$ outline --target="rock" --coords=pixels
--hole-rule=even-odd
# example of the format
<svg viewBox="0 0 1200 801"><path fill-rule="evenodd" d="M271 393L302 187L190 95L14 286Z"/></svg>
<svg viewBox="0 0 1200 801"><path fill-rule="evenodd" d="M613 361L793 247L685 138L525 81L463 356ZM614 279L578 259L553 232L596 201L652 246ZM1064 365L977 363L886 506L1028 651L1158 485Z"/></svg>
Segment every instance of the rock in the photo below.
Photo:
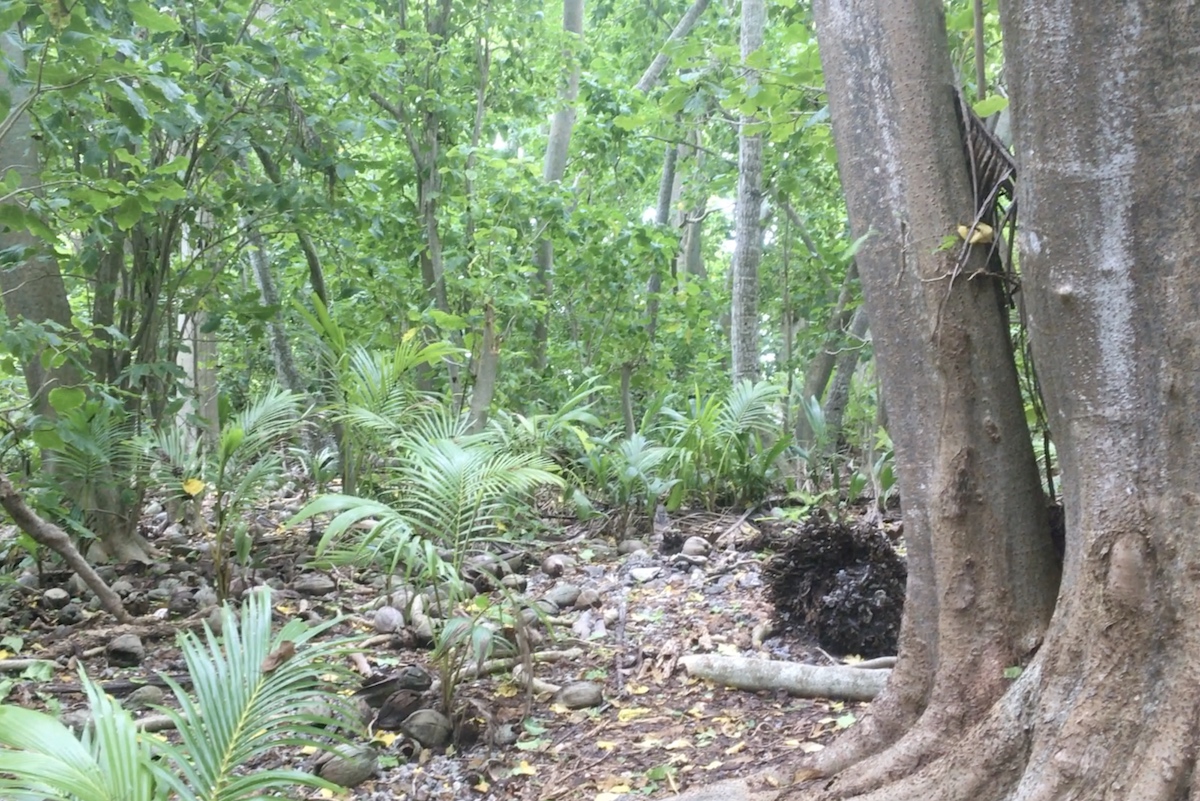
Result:
<svg viewBox="0 0 1200 801"><path fill-rule="evenodd" d="M64 608L70 601L71 596L69 592L61 588L49 588L42 595L42 603L46 608L55 610Z"/></svg>
<svg viewBox="0 0 1200 801"><path fill-rule="evenodd" d="M500 581L501 587L518 592L523 592L527 589L528 581L527 577L521 574L512 573L503 577Z"/></svg>
<svg viewBox="0 0 1200 801"><path fill-rule="evenodd" d="M598 683L581 681L568 684L561 689L555 697L556 701L569 709L578 709L596 707L603 703L603 695L602 688Z"/></svg>
<svg viewBox="0 0 1200 801"><path fill-rule="evenodd" d="M129 633L116 636L106 647L106 657L111 665L125 667L139 665L144 658L145 650L141 640L136 634Z"/></svg>
<svg viewBox="0 0 1200 801"><path fill-rule="evenodd" d="M326 595L336 590L336 582L330 577L322 573L313 572L301 574L293 582L293 589L298 593L313 597Z"/></svg>
<svg viewBox="0 0 1200 801"><path fill-rule="evenodd" d="M410 628L416 641L424 646L434 641L434 630L433 623L430 617L422 613L414 611L411 616L410 624Z"/></svg>
<svg viewBox="0 0 1200 801"><path fill-rule="evenodd" d="M163 689L154 685L144 685L131 692L126 698L123 705L128 709L140 709L163 704L166 695Z"/></svg>
<svg viewBox="0 0 1200 801"><path fill-rule="evenodd" d="M596 590L588 588L582 591L576 599L573 605L578 609L596 608L601 605L602 601L600 594Z"/></svg>
<svg viewBox="0 0 1200 801"><path fill-rule="evenodd" d="M573 561L568 556L561 554L551 554L542 560L541 569L543 573L552 578L556 578L563 575L567 569L573 565Z"/></svg>
<svg viewBox="0 0 1200 801"><path fill-rule="evenodd" d="M394 590L387 596L377 599L375 603L375 608L379 609L385 606L390 606L402 612L408 611L412 605L414 600L418 595L416 591L409 587L401 587Z"/></svg>
<svg viewBox="0 0 1200 801"><path fill-rule="evenodd" d="M513 723L504 723L496 726L488 732L488 738L489 743L495 746L510 746L516 743L519 738L519 734Z"/></svg>
<svg viewBox="0 0 1200 801"><path fill-rule="evenodd" d="M631 569L629 572L630 577L635 581L641 583L647 582L657 577L661 571L661 567L640 567Z"/></svg>
<svg viewBox="0 0 1200 801"><path fill-rule="evenodd" d="M179 523L173 523L162 531L161 536L164 540L179 543L186 541L187 537L182 527Z"/></svg>
<svg viewBox="0 0 1200 801"><path fill-rule="evenodd" d="M387 675L374 674L365 679L355 695L363 699L373 708L380 708L391 695L401 690L411 690L419 693L429 689L432 685L432 676L424 669L415 665L409 665Z"/></svg>
<svg viewBox="0 0 1200 801"><path fill-rule="evenodd" d="M435 710L423 709L415 712L402 723L400 728L403 733L427 748L436 748L445 744L449 741L452 731L452 726L449 720L443 715Z"/></svg>
<svg viewBox="0 0 1200 801"><path fill-rule="evenodd" d="M216 591L211 587L204 585L195 590L194 597L196 603L199 608L207 608L211 606L215 606L218 602L218 597ZM231 597L238 597L233 595L231 588Z"/></svg>
<svg viewBox="0 0 1200 801"><path fill-rule="evenodd" d="M617 552L621 555L628 555L640 551L644 551L648 552L648 546L643 541L632 539L628 539L619 543L617 547Z"/></svg>
<svg viewBox="0 0 1200 801"><path fill-rule="evenodd" d="M366 745L348 744L343 743L334 747L332 751L321 755L315 764L315 773L323 779L347 788L354 787L371 778L378 772L378 755L374 748Z"/></svg>
<svg viewBox="0 0 1200 801"><path fill-rule="evenodd" d="M213 607L205 619L211 631L218 636L222 634L223 630L224 618L221 608L217 607Z"/></svg>
<svg viewBox="0 0 1200 801"><path fill-rule="evenodd" d="M60 625L73 625L82 621L83 617L83 611L81 606L77 603L69 603L58 612L57 621Z"/></svg>
<svg viewBox="0 0 1200 801"><path fill-rule="evenodd" d="M163 512L165 510L160 502L152 502L144 508L142 515L148 517L153 517Z"/></svg>
<svg viewBox="0 0 1200 801"><path fill-rule="evenodd" d="M697 536L690 536L684 543L682 549L682 553L689 556L705 556L711 551L711 544L704 538Z"/></svg>
<svg viewBox="0 0 1200 801"><path fill-rule="evenodd" d="M171 616L182 617L190 614L197 609L197 602L194 594L190 590L182 589L175 592L171 595L167 605L167 610Z"/></svg>
<svg viewBox="0 0 1200 801"><path fill-rule="evenodd" d="M83 579L76 574L72 574L67 580L65 589L74 597L80 597L86 594L89 590Z"/></svg>
<svg viewBox="0 0 1200 801"><path fill-rule="evenodd" d="M111 582L110 589L115 593L121 596L127 596L134 592L134 587L130 581L122 579Z"/></svg>
<svg viewBox="0 0 1200 801"><path fill-rule="evenodd" d="M403 613L391 606L385 606L375 611L373 619L373 623L375 630L379 633L392 633L404 627L405 623Z"/></svg>
<svg viewBox="0 0 1200 801"><path fill-rule="evenodd" d="M553 601L546 598L537 600L533 603L533 607L540 611L543 614L547 616L554 616L558 614L560 610L559 606Z"/></svg>
<svg viewBox="0 0 1200 801"><path fill-rule="evenodd" d="M577 585L563 583L556 586L549 591L543 596L545 600L552 602L558 608L565 608L574 605L576 601L580 596L582 591Z"/></svg>

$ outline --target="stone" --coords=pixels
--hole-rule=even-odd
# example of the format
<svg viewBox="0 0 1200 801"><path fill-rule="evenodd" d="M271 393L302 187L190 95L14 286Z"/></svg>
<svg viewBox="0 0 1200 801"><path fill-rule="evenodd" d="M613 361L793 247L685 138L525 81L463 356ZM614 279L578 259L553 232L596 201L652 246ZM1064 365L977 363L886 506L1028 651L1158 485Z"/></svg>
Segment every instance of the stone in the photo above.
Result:
<svg viewBox="0 0 1200 801"><path fill-rule="evenodd" d="M61 625L73 625L82 621L84 616L82 607L77 603L70 603L58 611L57 622Z"/></svg>
<svg viewBox="0 0 1200 801"><path fill-rule="evenodd" d="M627 555L635 553L639 551L644 551L648 552L648 546L642 541L634 539L628 539L619 543L617 547L617 552L621 555Z"/></svg>
<svg viewBox="0 0 1200 801"><path fill-rule="evenodd" d="M711 551L711 544L704 538L697 536L690 536L684 543L682 549L682 553L689 556L705 556Z"/></svg>
<svg viewBox="0 0 1200 801"><path fill-rule="evenodd" d="M564 608L574 605L581 594L582 590L576 585L564 583L557 585L544 594L543 598L553 603L557 608Z"/></svg>
<svg viewBox="0 0 1200 801"><path fill-rule="evenodd" d="M437 748L447 743L452 733L452 726L449 720L439 712L429 709L423 709L415 712L402 723L400 728L403 733L427 748Z"/></svg>
<svg viewBox="0 0 1200 801"><path fill-rule="evenodd" d="M128 709L140 709L163 704L166 695L163 689L154 685L142 685L129 694L122 705Z"/></svg>
<svg viewBox="0 0 1200 801"><path fill-rule="evenodd" d="M555 697L556 701L569 709L580 709L598 706L603 703L603 694L601 685L593 682L581 681L568 684L561 688Z"/></svg>
<svg viewBox="0 0 1200 801"><path fill-rule="evenodd" d="M384 606L375 611L373 619L373 624L376 632L382 634L393 633L404 627L405 622L403 613L391 606Z"/></svg>
<svg viewBox="0 0 1200 801"><path fill-rule="evenodd" d="M61 588L50 588L45 591L42 596L42 603L46 608L55 610L64 608L70 601L71 596L69 592Z"/></svg>
<svg viewBox="0 0 1200 801"><path fill-rule="evenodd" d="M418 692L408 689L400 689L388 696L374 718L374 727L386 731L398 731L406 720L421 708L421 697Z"/></svg>
<svg viewBox="0 0 1200 801"><path fill-rule="evenodd" d="M130 581L122 579L111 582L110 589L115 593L121 596L128 596L134 592L134 587Z"/></svg>
<svg viewBox="0 0 1200 801"><path fill-rule="evenodd" d="M541 569L544 574L552 578L556 578L563 575L567 569L573 565L573 561L568 556L561 554L551 554L542 560Z"/></svg>
<svg viewBox="0 0 1200 801"><path fill-rule="evenodd" d="M574 605L578 609L596 608L600 606L602 602L601 596L598 591L589 588L582 591L575 600Z"/></svg>
<svg viewBox="0 0 1200 801"><path fill-rule="evenodd" d="M527 577L521 574L512 573L504 576L500 581L501 586L507 589L518 592L523 592L527 589L528 583Z"/></svg>
<svg viewBox="0 0 1200 801"><path fill-rule="evenodd" d="M184 589L180 589L171 594L167 606L167 610L171 616L182 617L190 614L197 609L197 604L195 596L190 590Z"/></svg>
<svg viewBox="0 0 1200 801"><path fill-rule="evenodd" d="M317 761L315 767L316 774L326 780L347 788L355 787L373 777L379 770L378 755L374 748L366 745L344 743L334 747L332 751L324 753Z"/></svg>
<svg viewBox="0 0 1200 801"><path fill-rule="evenodd" d="M656 566L654 567L644 567L632 568L629 572L630 577L635 581L639 583L644 583L650 581L658 576L661 571L661 567Z"/></svg>
<svg viewBox="0 0 1200 801"><path fill-rule="evenodd" d="M218 602L218 597L214 588L204 585L195 590L194 597L196 603L199 608L207 608L211 606L215 606ZM231 597L238 597L233 595L231 588Z"/></svg>
<svg viewBox="0 0 1200 801"><path fill-rule="evenodd" d="M554 616L558 614L560 610L559 605L545 597L534 602L533 606L543 614L547 616Z"/></svg>
<svg viewBox="0 0 1200 801"><path fill-rule="evenodd" d="M330 577L323 573L314 572L301 574L293 581L293 589L298 593L313 597L326 595L336 590L336 582Z"/></svg>
<svg viewBox="0 0 1200 801"><path fill-rule="evenodd" d="M115 637L106 648L106 657L111 665L124 667L135 666L141 663L145 655L145 648L137 634L127 633Z"/></svg>

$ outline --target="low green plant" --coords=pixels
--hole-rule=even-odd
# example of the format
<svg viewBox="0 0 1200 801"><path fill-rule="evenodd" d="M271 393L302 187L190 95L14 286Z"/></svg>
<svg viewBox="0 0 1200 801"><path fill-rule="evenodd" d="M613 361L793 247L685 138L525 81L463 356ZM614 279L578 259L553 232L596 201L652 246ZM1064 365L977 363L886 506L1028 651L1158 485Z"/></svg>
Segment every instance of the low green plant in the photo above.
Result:
<svg viewBox="0 0 1200 801"><path fill-rule="evenodd" d="M139 448L164 490L186 498L198 506L207 497L211 497L214 539L212 551L216 589L220 600L227 598L231 574L229 556L230 544L234 545L238 558L245 562L252 546L244 520L244 513L250 504L256 502L269 484L279 479L283 471L282 448L303 422L304 412L300 397L286 390L271 386L247 407L235 414L222 426L214 452L206 455L202 440L194 441L176 426L160 429L139 440Z"/></svg>
<svg viewBox="0 0 1200 801"><path fill-rule="evenodd" d="M672 469L678 480L672 491L668 506L676 509L688 496L697 496L709 510L719 505L739 505L758 501L768 493L779 477L775 463L790 444L790 436L783 431L778 408L783 392L768 382L741 381L722 394L704 394L697 388L683 412L664 405L661 414L667 419L663 426L672 454Z"/></svg>
<svg viewBox="0 0 1200 801"><path fill-rule="evenodd" d="M90 722L79 735L49 715L17 706L0 705L0 790L12 801L114 801L166 801L248 801L268 796L298 785L332 790L336 787L310 774L286 769L246 770L247 766L270 750L284 745L330 747L329 735L339 723L317 709L335 709L342 701L325 683L347 641L317 642L338 620L312 627L295 618L272 636L270 593L264 588L253 593L242 606L240 617L227 607L222 610L222 637L206 627L204 638L188 633L181 634L181 645L195 695L191 696L179 683L164 677L180 708L162 710L173 720L181 742L174 744L141 731L131 714L80 670L81 681L90 705ZM292 657L267 664L269 654L295 649Z"/></svg>
<svg viewBox="0 0 1200 801"><path fill-rule="evenodd" d="M578 461L578 470L587 489L596 494L608 505L616 510L618 530L623 531L628 528L636 514L653 515L659 502L678 482L677 478L667 476L670 466L669 459L672 453L670 448L654 444L640 432L631 436L619 439L588 441L585 445L585 453ZM576 497L576 506L583 511L591 508L590 500Z"/></svg>

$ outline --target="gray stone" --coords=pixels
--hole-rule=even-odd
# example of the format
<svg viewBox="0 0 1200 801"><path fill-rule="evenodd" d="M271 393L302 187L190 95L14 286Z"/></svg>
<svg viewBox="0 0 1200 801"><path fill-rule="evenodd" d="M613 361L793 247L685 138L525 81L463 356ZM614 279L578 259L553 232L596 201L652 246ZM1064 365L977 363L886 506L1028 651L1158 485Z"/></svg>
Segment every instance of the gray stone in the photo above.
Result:
<svg viewBox="0 0 1200 801"><path fill-rule="evenodd" d="M574 605L576 601L580 596L582 591L577 585L563 583L556 586L544 594L544 599L552 602L559 608L564 608Z"/></svg>
<svg viewBox="0 0 1200 801"><path fill-rule="evenodd" d="M197 606L201 608L205 608L216 605L218 601L218 597L216 591L210 587L205 585L200 587L195 591L194 596Z"/></svg>
<svg viewBox="0 0 1200 801"><path fill-rule="evenodd" d="M629 572L630 577L635 581L641 583L647 582L657 577L661 571L661 567L656 566L654 567L640 567L631 569Z"/></svg>
<svg viewBox="0 0 1200 801"><path fill-rule="evenodd" d="M293 581L293 589L300 594L316 597L326 595L336 590L336 582L330 577L322 573L313 572L301 574Z"/></svg>
<svg viewBox="0 0 1200 801"><path fill-rule="evenodd" d="M110 588L112 591L122 596L127 596L134 592L134 586L127 580L121 579L111 583Z"/></svg>
<svg viewBox="0 0 1200 801"><path fill-rule="evenodd" d="M83 621L83 611L81 606L77 603L69 603L58 612L57 621L60 625L72 625Z"/></svg>
<svg viewBox="0 0 1200 801"><path fill-rule="evenodd" d="M128 709L139 709L163 704L165 697L164 689L154 685L143 685L132 692L128 695L123 705Z"/></svg>
<svg viewBox="0 0 1200 801"><path fill-rule="evenodd" d="M682 553L689 556L705 556L711 551L711 544L704 538L697 536L690 536L684 543L682 549Z"/></svg>
<svg viewBox="0 0 1200 801"><path fill-rule="evenodd" d="M648 546L643 541L632 539L622 541L618 544L617 549L618 553L622 555L627 555L635 553L639 551L644 551L648 552Z"/></svg>
<svg viewBox="0 0 1200 801"><path fill-rule="evenodd" d="M393 633L404 627L405 622L403 613L391 606L384 606L375 611L373 619L373 624L376 631L382 634Z"/></svg>
<svg viewBox="0 0 1200 801"><path fill-rule="evenodd" d="M435 710L423 709L415 712L402 723L400 728L403 733L427 748L437 748L448 742L452 733L452 727L450 721L443 715Z"/></svg>
<svg viewBox="0 0 1200 801"><path fill-rule="evenodd" d="M110 664L117 666L135 666L141 663L145 655L145 650L141 640L136 634L127 633L115 637L106 648L106 655Z"/></svg>
<svg viewBox="0 0 1200 801"><path fill-rule="evenodd" d="M591 588L582 590L574 602L574 606L579 609L595 608L600 606L602 602L599 592Z"/></svg>
<svg viewBox="0 0 1200 801"><path fill-rule="evenodd" d="M332 751L322 755L317 761L315 772L323 779L347 788L354 787L375 776L379 768L377 752L371 746L343 743L335 747Z"/></svg>
<svg viewBox="0 0 1200 801"><path fill-rule="evenodd" d="M171 594L167 607L168 611L172 616L181 617L191 614L197 607L196 598L190 590L182 589Z"/></svg>
<svg viewBox="0 0 1200 801"><path fill-rule="evenodd" d="M511 573L503 577L500 581L501 586L517 592L523 592L527 589L528 583L527 577L521 574Z"/></svg>
<svg viewBox="0 0 1200 801"><path fill-rule="evenodd" d="M598 683L581 681L568 684L557 693L555 700L569 709L579 709L599 706L603 701L603 693L602 688Z"/></svg>
<svg viewBox="0 0 1200 801"><path fill-rule="evenodd" d="M542 572L553 579L563 575L567 569L574 564L573 560L568 556L561 554L551 554L542 561L541 568Z"/></svg>
<svg viewBox="0 0 1200 801"><path fill-rule="evenodd" d="M48 609L61 609L67 605L70 601L70 593L64 589L58 588L50 588L45 591L42 596L42 603Z"/></svg>

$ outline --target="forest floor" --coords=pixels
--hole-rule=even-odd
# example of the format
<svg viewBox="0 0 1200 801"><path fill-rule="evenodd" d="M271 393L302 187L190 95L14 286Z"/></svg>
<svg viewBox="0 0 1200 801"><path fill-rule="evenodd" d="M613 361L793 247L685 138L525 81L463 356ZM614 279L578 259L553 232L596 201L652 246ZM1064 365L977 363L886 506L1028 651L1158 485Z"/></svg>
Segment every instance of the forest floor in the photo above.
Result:
<svg viewBox="0 0 1200 801"><path fill-rule="evenodd" d="M571 710L553 693L530 694L505 670L466 680L455 687L455 707L471 709L476 729L448 749L424 750L399 733L374 730L379 769L374 776L337 797L356 800L575 799L666 798L684 789L738 776L784 770L804 754L818 749L861 716L866 704L797 698L782 692L751 692L721 687L689 676L676 660L689 654L741 655L822 665L840 664L801 631L771 632L776 616L764 584L763 529L793 527L783 520L694 512L666 520L668 538L701 537L712 546L706 556L688 561L662 553L663 530L618 542L596 525L573 524L546 538L514 546L527 552L522 591L527 599L584 597L549 616L550 633L538 648L560 656L534 665L534 677L557 687L585 681L600 692L594 706ZM74 667L81 665L119 699L160 673L179 678L187 672L175 638L179 628L201 629L211 592L202 539L165 525L163 514L145 524L165 558L152 565L107 569L107 577L141 617L133 626L115 626L109 616L88 609L85 591L66 574L27 575L0 603L0 658L27 657L54 661L57 669L36 678L8 673L8 702L56 711L68 720L85 708ZM271 583L278 619L299 616L314 622L344 616L333 634L365 637L359 667L383 676L410 665L426 669L436 682L417 703L438 709L437 672L427 647L418 647L409 629L379 635L373 610L390 599L377 572L311 571L308 532L284 532L279 526L296 507L283 502L257 511L259 566L245 577L248 583ZM312 754L280 748L263 767L312 768ZM121 661L113 657L114 641L135 633L143 650L123 648Z"/></svg>

